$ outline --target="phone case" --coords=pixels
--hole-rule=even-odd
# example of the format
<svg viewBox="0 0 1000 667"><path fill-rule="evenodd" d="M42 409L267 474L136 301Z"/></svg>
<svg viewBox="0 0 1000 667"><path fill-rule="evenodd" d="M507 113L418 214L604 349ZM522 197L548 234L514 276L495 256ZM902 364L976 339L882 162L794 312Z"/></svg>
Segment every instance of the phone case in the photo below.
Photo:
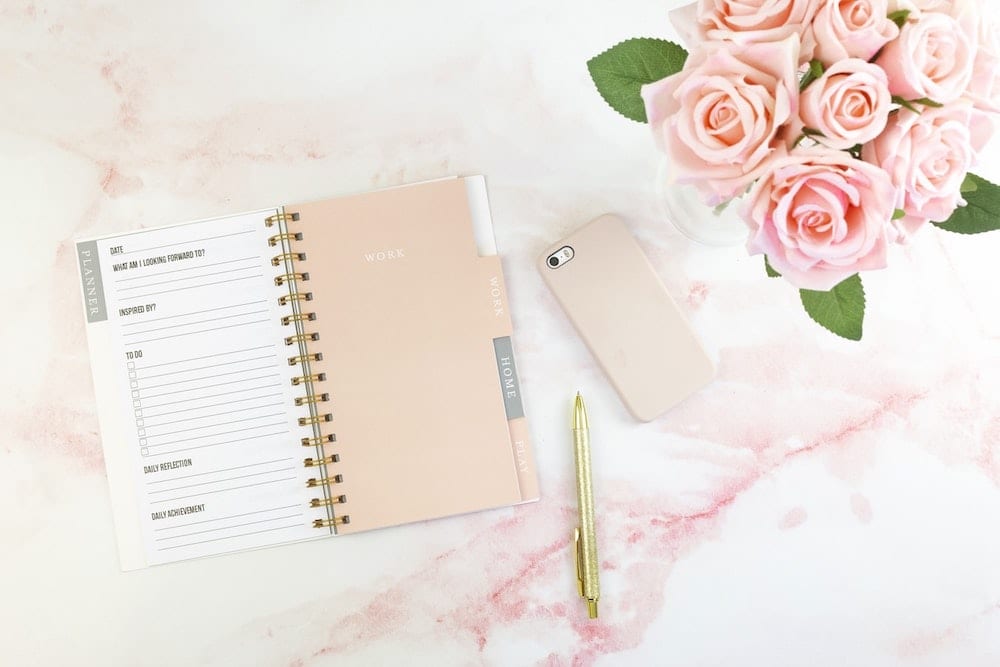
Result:
<svg viewBox="0 0 1000 667"><path fill-rule="evenodd" d="M573 234L548 248L538 262L539 271L633 416L643 422L653 419L708 383L714 375L714 366L640 247L621 220L610 214L594 220ZM555 269L548 267L547 257L565 246L572 247L574 258Z"/></svg>

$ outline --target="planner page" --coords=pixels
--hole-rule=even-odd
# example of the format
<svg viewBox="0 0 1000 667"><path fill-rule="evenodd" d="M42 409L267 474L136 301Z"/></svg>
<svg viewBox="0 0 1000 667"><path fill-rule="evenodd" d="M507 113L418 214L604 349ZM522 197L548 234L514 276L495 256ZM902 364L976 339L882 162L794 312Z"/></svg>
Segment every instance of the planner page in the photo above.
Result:
<svg viewBox="0 0 1000 667"><path fill-rule="evenodd" d="M284 269L272 266L272 257L281 251L267 243L276 230L263 223L274 209L78 242L77 246L100 423L123 570L328 535L312 527L312 521L327 514L309 506L316 489L306 489L306 480L314 475L302 464L306 450L299 442L311 432L296 420L309 415L307 407L295 407L295 399L304 393L292 380L303 371L288 361L298 348L286 346L284 338L295 333L294 326L282 326L281 317L289 313L277 300L289 291L274 282Z"/></svg>

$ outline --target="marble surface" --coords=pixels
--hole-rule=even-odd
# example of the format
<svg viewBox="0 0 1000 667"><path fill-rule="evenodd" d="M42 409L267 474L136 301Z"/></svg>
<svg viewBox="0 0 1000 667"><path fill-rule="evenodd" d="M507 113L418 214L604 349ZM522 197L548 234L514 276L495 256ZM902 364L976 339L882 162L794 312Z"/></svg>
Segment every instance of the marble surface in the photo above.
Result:
<svg viewBox="0 0 1000 667"><path fill-rule="evenodd" d="M765 277L759 257L697 246L672 231L658 213L652 181L658 159L645 128L607 110L589 82L584 61L616 41L634 35L671 36L664 2L457 2L85 3L8 0L1 7L0 173L5 203L0 424L0 662L11 665L754 665L996 665L1000 659L1000 285L995 275L1000 236L961 237L929 228L910 245L893 249L890 270L865 276L869 308L864 342L850 343L823 332L802 314L794 289ZM71 242L75 236L121 231L453 174L486 173L513 306L521 371L540 469L543 499L532 505L350 537L119 573ZM543 247L592 217L611 210L624 216L719 365L717 382L649 425L630 420L531 265ZM602 566L602 618L591 623L575 593L571 540L575 511L568 419L570 395L578 388L589 398ZM979 172L997 180L1000 163L992 154Z"/></svg>

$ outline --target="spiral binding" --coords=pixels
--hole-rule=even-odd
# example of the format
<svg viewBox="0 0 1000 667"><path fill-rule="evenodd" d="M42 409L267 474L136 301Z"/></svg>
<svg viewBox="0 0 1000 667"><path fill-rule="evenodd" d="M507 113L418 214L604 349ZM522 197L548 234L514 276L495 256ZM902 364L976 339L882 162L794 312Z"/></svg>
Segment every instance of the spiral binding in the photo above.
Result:
<svg viewBox="0 0 1000 667"><path fill-rule="evenodd" d="M270 227L277 225L279 232L268 238L268 245L282 251L270 259L273 266L282 268L284 272L274 278L274 285L287 287L288 293L279 297L278 304L283 307L291 307L291 313L281 317L281 325L295 328L294 333L284 338L285 346L297 346L298 353L288 357L289 365L302 367L302 374L292 378L291 385L305 387L306 393L293 399L297 407L308 406L310 416L298 418L298 425L311 428L313 436L301 438L301 445L314 449L314 456L304 458L303 464L306 468L318 470L318 475L307 480L307 488L323 488L323 497L310 499L310 507L327 509L327 518L314 520L312 525L317 528L330 528L335 534L338 527L350 523L350 515L334 513L334 506L347 504L347 495L331 493L332 486L343 483L343 475L332 470L331 466L340 462L340 453L328 453L325 449L337 442L335 434L323 432L333 418L331 413L322 411L323 405L331 400L329 393L317 391L314 385L326 381L326 374L313 372L310 364L322 360L322 353L309 351L307 343L319 340L319 333L304 330L305 325L316 320L316 314L302 310L313 297L312 292L301 289L310 275L295 264L306 261L306 254L295 249L292 244L303 240L303 233L287 229L290 223L299 223L299 214L280 212L265 218L265 226Z"/></svg>

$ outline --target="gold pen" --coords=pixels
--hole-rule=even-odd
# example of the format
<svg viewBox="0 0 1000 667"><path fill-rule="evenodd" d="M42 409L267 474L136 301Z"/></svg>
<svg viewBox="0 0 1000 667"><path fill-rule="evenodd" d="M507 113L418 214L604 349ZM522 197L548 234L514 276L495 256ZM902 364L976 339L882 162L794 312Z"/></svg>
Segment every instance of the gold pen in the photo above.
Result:
<svg viewBox="0 0 1000 667"><path fill-rule="evenodd" d="M579 513L579 526L575 532L576 564L579 595L587 600L589 618L594 619L598 617L599 584L598 573L599 564L597 555L594 519L594 509L588 420L582 397L578 391L575 400L573 418L573 437Z"/></svg>

